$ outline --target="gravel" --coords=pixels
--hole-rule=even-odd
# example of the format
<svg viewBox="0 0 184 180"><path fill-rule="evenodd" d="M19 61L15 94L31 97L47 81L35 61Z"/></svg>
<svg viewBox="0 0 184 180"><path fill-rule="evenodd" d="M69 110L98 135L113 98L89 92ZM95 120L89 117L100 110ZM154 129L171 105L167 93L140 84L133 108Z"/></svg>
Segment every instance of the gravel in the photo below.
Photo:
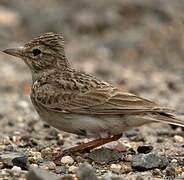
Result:
<svg viewBox="0 0 184 180"><path fill-rule="evenodd" d="M152 169L157 168L161 169L165 169L168 164L168 159L164 156L157 155L152 153L148 153L150 154L138 154L134 156L132 163L132 168L139 171L143 171Z"/></svg>
<svg viewBox="0 0 184 180"><path fill-rule="evenodd" d="M121 159L121 154L115 151L109 150L111 149L103 148L99 148L101 149L96 149L91 152L88 154L88 158L89 158L95 162L97 163L106 164L110 162L117 161L120 159Z"/></svg>

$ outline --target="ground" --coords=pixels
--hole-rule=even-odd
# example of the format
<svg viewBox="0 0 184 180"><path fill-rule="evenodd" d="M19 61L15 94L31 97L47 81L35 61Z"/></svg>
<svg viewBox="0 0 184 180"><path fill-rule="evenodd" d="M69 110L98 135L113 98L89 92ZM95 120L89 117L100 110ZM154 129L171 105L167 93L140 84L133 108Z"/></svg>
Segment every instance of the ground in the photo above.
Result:
<svg viewBox="0 0 184 180"><path fill-rule="evenodd" d="M166 1L158 0L153 1L149 0L103 0L99 1L73 0L52 1L46 0L26 2L22 0L18 1L9 1L1 0L0 5L0 48L3 49L23 44L32 38L37 36L44 32L52 31L63 34L65 40L67 57L75 68L85 71L138 95L149 99L176 110L181 118L184 114L184 23L184 1L170 0ZM91 172L90 179L100 178L105 179L118 177L124 179L145 178L172 179L176 177L181 178L184 171L184 132L181 128L159 123L148 125L126 132L119 141L106 145L102 149L80 156L66 157L61 164L56 166L52 161L53 153L81 142L88 141L88 139L58 131L41 121L34 109L29 98L29 87L31 83L31 76L28 70L21 60L0 53L0 147L0 179L24 179L29 172L31 177L35 172L29 170L34 166L51 171L58 176L62 176L84 178L85 171ZM108 150L113 147L116 151Z"/></svg>

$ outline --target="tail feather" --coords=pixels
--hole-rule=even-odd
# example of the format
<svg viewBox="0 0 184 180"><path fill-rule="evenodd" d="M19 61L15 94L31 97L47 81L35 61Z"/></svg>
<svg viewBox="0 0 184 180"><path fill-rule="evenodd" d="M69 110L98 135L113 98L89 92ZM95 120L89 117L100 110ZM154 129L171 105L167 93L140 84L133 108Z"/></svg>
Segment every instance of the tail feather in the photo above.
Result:
<svg viewBox="0 0 184 180"><path fill-rule="evenodd" d="M184 117L179 117L179 118L176 116L168 113L162 112L157 112L159 113L154 113L150 115L149 115L153 121L156 121L168 124L176 125L179 126L184 127Z"/></svg>

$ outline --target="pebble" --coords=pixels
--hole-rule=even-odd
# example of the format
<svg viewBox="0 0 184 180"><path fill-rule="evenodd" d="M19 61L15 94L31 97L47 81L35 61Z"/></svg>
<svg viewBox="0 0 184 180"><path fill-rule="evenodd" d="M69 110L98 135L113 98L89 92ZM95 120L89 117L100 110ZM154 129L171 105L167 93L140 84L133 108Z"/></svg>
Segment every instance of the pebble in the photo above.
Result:
<svg viewBox="0 0 184 180"><path fill-rule="evenodd" d="M84 164L80 165L76 172L76 175L78 179L83 180L89 180L87 179L92 180L97 180L97 176L95 172L95 171L91 165L87 163L82 163Z"/></svg>
<svg viewBox="0 0 184 180"><path fill-rule="evenodd" d="M113 149L114 151L121 152L126 152L127 150L127 148L124 144L120 143L116 143L118 144L114 146Z"/></svg>
<svg viewBox="0 0 184 180"><path fill-rule="evenodd" d="M170 177L174 178L176 175L177 174L174 166L168 166L165 170L165 172L166 176L172 178Z"/></svg>
<svg viewBox="0 0 184 180"><path fill-rule="evenodd" d="M39 166L36 164L30 164L29 167L31 168L35 168L33 167L37 168Z"/></svg>
<svg viewBox="0 0 184 180"><path fill-rule="evenodd" d="M40 158L41 157L41 153L37 151L29 151L29 156L34 157L36 157Z"/></svg>
<svg viewBox="0 0 184 180"><path fill-rule="evenodd" d="M27 179L30 180L59 180L60 178L56 175L55 174L39 168L33 168L28 172L27 177Z"/></svg>
<svg viewBox="0 0 184 180"><path fill-rule="evenodd" d="M12 161L13 165L17 166L24 170L27 170L27 163L28 157L26 156L22 156L18 157L15 157Z"/></svg>
<svg viewBox="0 0 184 180"><path fill-rule="evenodd" d="M54 172L57 174L66 174L67 169L66 166L62 165L64 166L56 166L56 168Z"/></svg>
<svg viewBox="0 0 184 180"><path fill-rule="evenodd" d="M14 149L15 149L13 145L9 145L5 146L4 150L7 151L14 151Z"/></svg>
<svg viewBox="0 0 184 180"><path fill-rule="evenodd" d="M20 157L21 157L25 156L20 153L16 153L12 152L10 153L5 153L0 155L0 161L4 163L3 164L10 166L13 166L14 165L12 161L14 159Z"/></svg>
<svg viewBox="0 0 184 180"><path fill-rule="evenodd" d="M77 170L79 168L75 166L73 165L68 168L68 172L73 173L75 173Z"/></svg>
<svg viewBox="0 0 184 180"><path fill-rule="evenodd" d="M121 166L121 172L122 174L132 172L132 170L131 166L124 164Z"/></svg>
<svg viewBox="0 0 184 180"><path fill-rule="evenodd" d="M62 156L61 162L62 164L66 164L71 165L74 163L74 159L70 156L64 156L63 158Z"/></svg>
<svg viewBox="0 0 184 180"><path fill-rule="evenodd" d="M58 140L63 140L63 134L62 133L58 133L57 136L58 136Z"/></svg>
<svg viewBox="0 0 184 180"><path fill-rule="evenodd" d="M96 149L88 154L88 158L92 159L95 162L103 164L104 163L108 163L113 161L117 161L117 160L121 159L121 155L120 153L107 148L99 148L101 149Z"/></svg>
<svg viewBox="0 0 184 180"><path fill-rule="evenodd" d="M28 161L31 163L36 163L44 161L43 160L43 159L40 152L38 152L30 151L29 154Z"/></svg>
<svg viewBox="0 0 184 180"><path fill-rule="evenodd" d="M184 142L184 138L182 136L176 135L174 137L174 141L177 143L183 143Z"/></svg>
<svg viewBox="0 0 184 180"><path fill-rule="evenodd" d="M111 170L116 173L120 173L121 167L121 165L119 164L111 164L110 167Z"/></svg>
<svg viewBox="0 0 184 180"><path fill-rule="evenodd" d="M52 152L51 148L47 147L47 148L41 150L41 155L44 159L44 157L52 156Z"/></svg>
<svg viewBox="0 0 184 180"><path fill-rule="evenodd" d="M182 176L184 175L184 166L176 169L176 174L179 176L183 175Z"/></svg>
<svg viewBox="0 0 184 180"><path fill-rule="evenodd" d="M162 175L161 171L159 170L161 169L157 169L157 168L152 171L153 176L157 176L157 177Z"/></svg>
<svg viewBox="0 0 184 180"><path fill-rule="evenodd" d="M178 162L177 159L173 159L172 158L171 163L177 163Z"/></svg>
<svg viewBox="0 0 184 180"><path fill-rule="evenodd" d="M147 154L138 154L133 157L132 166L135 170L141 171L148 170L156 168L162 169L166 167L168 165L168 161L166 157L164 156L159 155L151 153Z"/></svg>
<svg viewBox="0 0 184 180"><path fill-rule="evenodd" d="M132 162L133 156L130 154L129 154L124 157L124 161L128 162Z"/></svg>
<svg viewBox="0 0 184 180"><path fill-rule="evenodd" d="M11 170L16 171L21 171L21 168L17 166L13 166Z"/></svg>
<svg viewBox="0 0 184 180"><path fill-rule="evenodd" d="M0 144L8 145L12 144L11 143L10 137L6 136L7 137L3 137L2 141L1 139L2 143Z"/></svg>
<svg viewBox="0 0 184 180"><path fill-rule="evenodd" d="M144 153L145 154L149 153L153 150L153 146L145 145L141 145L143 146L139 146L137 149L137 152L140 153Z"/></svg>
<svg viewBox="0 0 184 180"><path fill-rule="evenodd" d="M56 168L56 166L54 162L48 161L46 162L42 163L38 166L42 169L49 170L55 170Z"/></svg>

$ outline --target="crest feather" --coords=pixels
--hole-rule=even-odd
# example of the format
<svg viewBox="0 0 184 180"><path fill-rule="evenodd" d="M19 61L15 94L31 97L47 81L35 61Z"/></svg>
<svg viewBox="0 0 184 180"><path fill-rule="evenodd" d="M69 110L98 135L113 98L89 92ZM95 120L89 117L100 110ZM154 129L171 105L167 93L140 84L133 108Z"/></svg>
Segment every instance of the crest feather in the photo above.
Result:
<svg viewBox="0 0 184 180"><path fill-rule="evenodd" d="M36 38L35 38L29 42L25 44L25 47L30 47L30 48L35 46L38 45L43 45L47 46L52 49L55 49L64 50L64 40L63 36L60 35L52 32L47 32Z"/></svg>

